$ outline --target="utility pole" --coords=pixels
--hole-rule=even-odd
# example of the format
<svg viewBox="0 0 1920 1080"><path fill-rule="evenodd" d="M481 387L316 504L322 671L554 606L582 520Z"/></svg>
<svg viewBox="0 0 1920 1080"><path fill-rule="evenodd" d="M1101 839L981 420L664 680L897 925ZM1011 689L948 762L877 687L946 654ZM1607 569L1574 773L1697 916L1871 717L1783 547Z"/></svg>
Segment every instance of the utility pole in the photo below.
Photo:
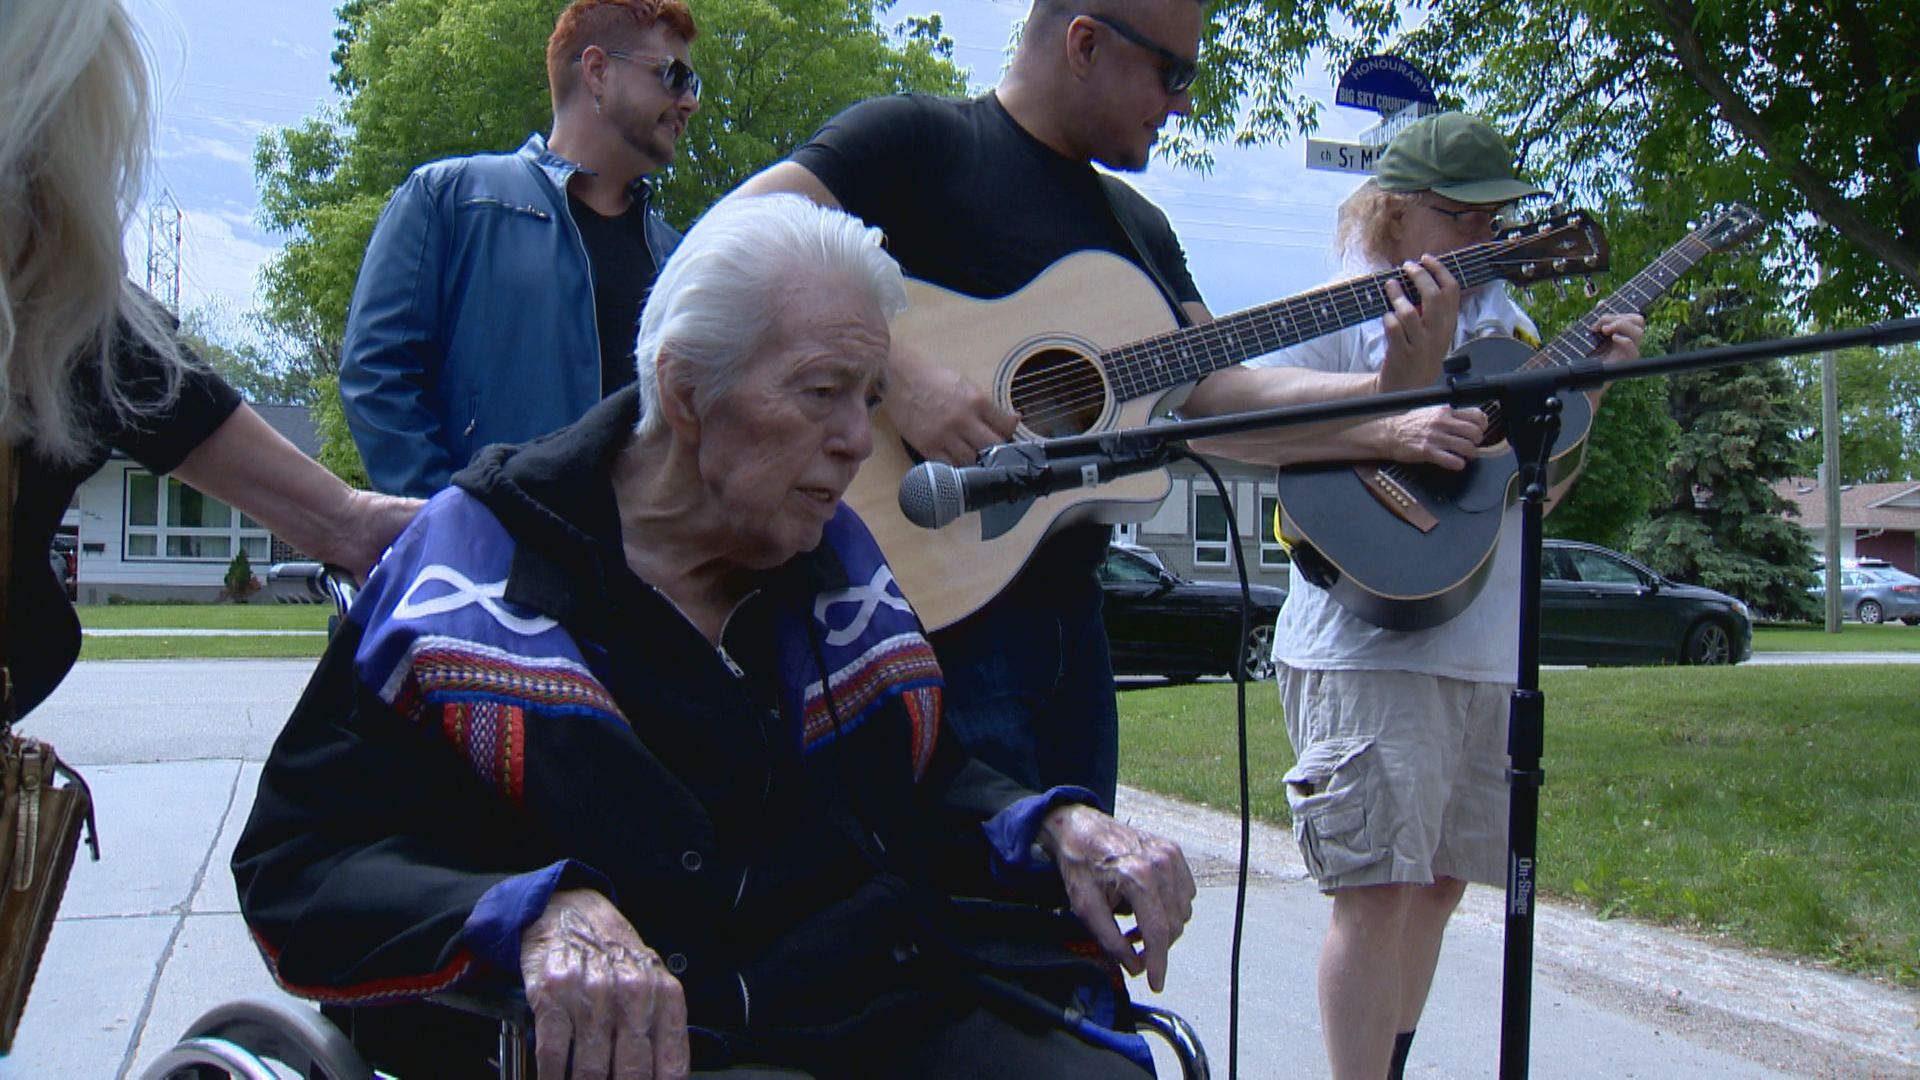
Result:
<svg viewBox="0 0 1920 1080"><path fill-rule="evenodd" d="M1822 414L1823 454L1820 479L1825 503L1825 629L1829 634L1841 633L1841 482L1838 396L1837 389L1837 360L1832 350L1821 353L1822 385ZM1824 279L1824 267L1816 263L1816 289Z"/></svg>
<svg viewBox="0 0 1920 1080"><path fill-rule="evenodd" d="M146 290L177 317L180 312L181 238L181 211L169 189L163 188L149 205L147 219L147 247Z"/></svg>

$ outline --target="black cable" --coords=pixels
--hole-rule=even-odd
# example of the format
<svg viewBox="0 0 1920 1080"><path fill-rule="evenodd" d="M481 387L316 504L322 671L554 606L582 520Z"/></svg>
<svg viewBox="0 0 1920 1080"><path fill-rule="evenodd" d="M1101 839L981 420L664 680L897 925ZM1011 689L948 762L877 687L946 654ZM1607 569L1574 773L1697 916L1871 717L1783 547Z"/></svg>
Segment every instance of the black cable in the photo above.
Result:
<svg viewBox="0 0 1920 1080"><path fill-rule="evenodd" d="M1247 677L1247 651L1252 622L1252 606L1249 580L1239 540L1236 514L1222 477L1208 460L1181 447L1172 447L1169 457L1190 460L1209 476L1225 508L1232 561L1237 573L1241 596L1241 616L1234 672L1237 695L1237 732L1239 803L1239 843L1235 909L1231 937L1229 984L1229 1036L1227 1073L1229 1080L1237 1080L1239 1017L1239 985L1250 851L1250 792L1246 697Z"/></svg>

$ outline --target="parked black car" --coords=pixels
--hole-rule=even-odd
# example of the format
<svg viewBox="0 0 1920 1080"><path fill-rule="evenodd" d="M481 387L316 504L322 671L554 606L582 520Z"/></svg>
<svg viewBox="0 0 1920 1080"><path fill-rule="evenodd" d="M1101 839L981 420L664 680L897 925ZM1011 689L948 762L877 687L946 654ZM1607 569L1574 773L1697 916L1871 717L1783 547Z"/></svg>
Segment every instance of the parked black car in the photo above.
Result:
<svg viewBox="0 0 1920 1080"><path fill-rule="evenodd" d="M1542 556L1542 599L1541 662L1551 664L1606 665L1677 663L1690 664L1731 664L1750 658L1752 638L1750 613L1743 602L1722 592L1670 580L1626 556L1603 547L1574 541L1546 540Z"/></svg>
<svg viewBox="0 0 1920 1080"><path fill-rule="evenodd" d="M1232 675L1240 648L1240 595L1237 583L1195 582L1168 571L1149 549L1111 545L1099 572L1104 594L1104 619L1116 674L1160 676L1186 682L1204 675ZM1286 596L1285 589L1253 584L1251 631L1246 643L1249 678L1268 679L1274 674L1270 653L1275 619Z"/></svg>

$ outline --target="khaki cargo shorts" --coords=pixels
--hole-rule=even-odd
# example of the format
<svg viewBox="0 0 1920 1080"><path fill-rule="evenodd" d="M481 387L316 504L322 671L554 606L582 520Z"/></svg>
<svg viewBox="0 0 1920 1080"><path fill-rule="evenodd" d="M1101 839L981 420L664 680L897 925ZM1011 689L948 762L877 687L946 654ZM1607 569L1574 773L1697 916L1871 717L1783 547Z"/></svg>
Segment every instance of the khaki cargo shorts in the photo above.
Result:
<svg viewBox="0 0 1920 1080"><path fill-rule="evenodd" d="M1323 671L1278 666L1279 696L1298 761L1284 778L1296 839L1308 870L1325 892L1347 887L1394 883L1431 884L1439 876L1498 886L1506 880L1508 802L1506 737L1511 686L1394 671Z"/></svg>

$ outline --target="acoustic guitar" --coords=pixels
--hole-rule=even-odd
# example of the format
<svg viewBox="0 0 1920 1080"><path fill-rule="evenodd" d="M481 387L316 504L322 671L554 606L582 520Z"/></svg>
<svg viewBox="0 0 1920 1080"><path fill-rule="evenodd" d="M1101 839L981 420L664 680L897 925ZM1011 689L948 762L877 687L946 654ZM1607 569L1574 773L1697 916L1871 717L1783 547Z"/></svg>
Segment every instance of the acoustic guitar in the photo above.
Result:
<svg viewBox="0 0 1920 1080"><path fill-rule="evenodd" d="M892 336L988 388L999 404L1021 415L1017 438L1054 438L1146 424L1168 392L1225 367L1378 317L1390 309L1384 283L1402 275L1398 269L1357 277L1196 326L1181 329L1152 279L1124 258L1104 252L1080 252L1059 260L1020 291L998 300L981 300L909 280L909 307L893 323ZM1040 542L1061 525L1144 520L1171 489L1166 470L1131 476L1093 490L1063 491L1038 499L1012 529L990 536L975 513L932 531L911 524L899 509L900 482L919 460L882 411L874 422L874 450L845 496L875 534L905 595L931 630L950 625L982 607L1012 581ZM1578 211L1506 231L1494 240L1450 253L1441 260L1467 287L1499 279L1528 282L1599 272L1607 267L1605 239L1597 223Z"/></svg>
<svg viewBox="0 0 1920 1080"><path fill-rule="evenodd" d="M1506 419L1496 401L1485 406L1490 423L1478 454L1458 473L1435 466L1380 462L1291 464L1278 471L1280 528L1304 574L1353 614L1385 629L1412 631L1438 626L1462 612L1480 592L1489 576L1505 510L1518 498L1518 460L1506 442ZM1764 223L1753 211L1737 205L1682 240L1537 352L1510 337L1487 337L1468 343L1452 360L1455 367L1463 354L1472 374L1489 375L1580 361L1596 353L1595 324L1606 315L1638 312L1708 254L1726 250L1758 232ZM1570 484L1584 463L1597 398L1585 393L1561 394L1560 428L1547 471L1550 491Z"/></svg>

